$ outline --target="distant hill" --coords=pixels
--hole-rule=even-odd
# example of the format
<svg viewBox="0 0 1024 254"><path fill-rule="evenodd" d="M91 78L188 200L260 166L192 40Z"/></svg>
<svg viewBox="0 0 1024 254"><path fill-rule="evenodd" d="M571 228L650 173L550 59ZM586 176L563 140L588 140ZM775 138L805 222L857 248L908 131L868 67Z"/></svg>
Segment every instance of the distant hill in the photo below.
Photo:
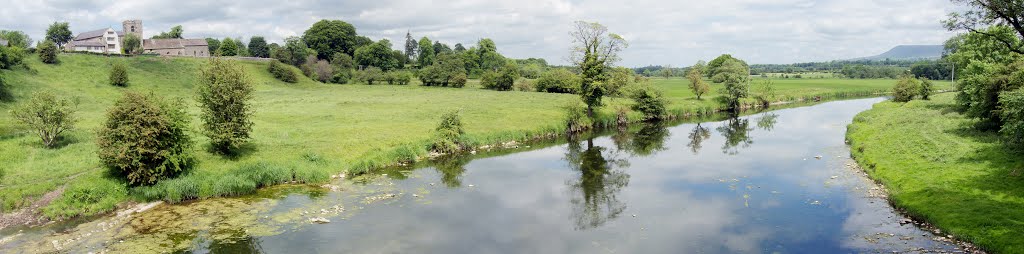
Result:
<svg viewBox="0 0 1024 254"><path fill-rule="evenodd" d="M941 57L944 50L944 45L899 45L882 54L874 56L851 59L852 60L886 60L884 59L899 60L926 59L936 59Z"/></svg>

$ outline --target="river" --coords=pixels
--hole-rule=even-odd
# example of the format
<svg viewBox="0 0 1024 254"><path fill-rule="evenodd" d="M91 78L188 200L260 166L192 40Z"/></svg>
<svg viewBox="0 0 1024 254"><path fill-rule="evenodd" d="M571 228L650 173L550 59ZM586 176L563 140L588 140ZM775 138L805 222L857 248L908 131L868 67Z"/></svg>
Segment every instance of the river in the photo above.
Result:
<svg viewBox="0 0 1024 254"><path fill-rule="evenodd" d="M247 197L212 199L177 205L161 205L140 213L103 216L86 220L0 233L0 251L7 253L74 252L307 253L837 253L955 251L959 247L915 226L889 206L882 191L856 168L844 139L846 127L855 115L883 99L877 98L833 102L767 112L736 118L698 123L652 124L597 135L531 144L507 144L516 148L419 164L334 182L323 187L277 186Z"/></svg>

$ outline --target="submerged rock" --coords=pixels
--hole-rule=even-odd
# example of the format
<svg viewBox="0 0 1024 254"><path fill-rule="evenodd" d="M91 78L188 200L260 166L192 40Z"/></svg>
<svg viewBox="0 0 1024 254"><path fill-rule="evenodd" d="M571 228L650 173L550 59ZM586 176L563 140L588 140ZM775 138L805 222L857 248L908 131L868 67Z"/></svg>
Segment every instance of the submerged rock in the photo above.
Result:
<svg viewBox="0 0 1024 254"><path fill-rule="evenodd" d="M331 221L325 218L321 217L313 217L315 218L311 218L308 220L312 223L323 224L330 223Z"/></svg>

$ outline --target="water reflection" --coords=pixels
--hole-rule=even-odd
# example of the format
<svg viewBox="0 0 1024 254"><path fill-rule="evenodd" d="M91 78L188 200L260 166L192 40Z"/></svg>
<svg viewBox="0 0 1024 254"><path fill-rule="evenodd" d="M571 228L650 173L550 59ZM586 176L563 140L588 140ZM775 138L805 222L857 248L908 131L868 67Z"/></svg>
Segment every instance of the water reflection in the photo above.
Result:
<svg viewBox="0 0 1024 254"><path fill-rule="evenodd" d="M763 130L769 131L773 130L778 120L778 114L771 113L769 112L770 113L765 113L759 117L757 119L757 127Z"/></svg>
<svg viewBox="0 0 1024 254"><path fill-rule="evenodd" d="M700 149L702 149L702 143L707 140L711 138L711 133L709 129L703 126L699 123L697 123L693 130L689 134L689 142L687 145L693 153L694 155L698 154Z"/></svg>
<svg viewBox="0 0 1024 254"><path fill-rule="evenodd" d="M456 188L462 186L462 176L466 171L465 167L471 159L469 156L461 155L463 156L452 156L438 160L433 163L434 168L436 169L441 176L440 181L446 186L450 188Z"/></svg>
<svg viewBox="0 0 1024 254"><path fill-rule="evenodd" d="M575 230L584 230L599 227L605 223L618 217L626 208L626 204L618 198L619 193L628 185L630 176L621 169L629 166L627 160L618 158L618 152L594 145L594 141L591 137L586 142L570 141L565 158L571 168L580 174L578 178L567 181L572 207L571 217L575 223ZM586 143L585 149L581 143ZM608 158L604 153L608 151Z"/></svg>
<svg viewBox="0 0 1024 254"><path fill-rule="evenodd" d="M235 236L229 239L217 240L210 241L206 249L197 249L185 253L193 253L197 254L202 253L264 253L262 242L259 238L245 235L243 231L239 231ZM200 243L195 246L202 246Z"/></svg>
<svg viewBox="0 0 1024 254"><path fill-rule="evenodd" d="M749 125L749 120L744 118L738 118L734 117L725 121L722 126L718 127L716 130L721 133L725 140L725 142L722 148L723 153L731 155L735 155L739 153L740 148L747 148L754 143L749 133L754 130Z"/></svg>
<svg viewBox="0 0 1024 254"><path fill-rule="evenodd" d="M668 149L665 144L666 140L671 136L666 123L660 122L644 123L640 128L633 128L637 130L633 132L625 128L620 128L612 138L615 145L618 150L626 151L637 156L649 156Z"/></svg>

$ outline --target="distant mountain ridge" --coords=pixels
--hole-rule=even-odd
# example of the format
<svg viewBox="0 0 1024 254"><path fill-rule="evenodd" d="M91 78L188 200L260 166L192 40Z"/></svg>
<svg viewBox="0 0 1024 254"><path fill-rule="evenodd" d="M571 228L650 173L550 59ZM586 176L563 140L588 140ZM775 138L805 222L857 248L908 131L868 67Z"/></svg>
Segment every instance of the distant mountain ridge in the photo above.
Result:
<svg viewBox="0 0 1024 254"><path fill-rule="evenodd" d="M887 59L896 60L931 59L940 59L944 50L944 45L899 45L882 54L874 56L857 58L850 60L883 60Z"/></svg>

